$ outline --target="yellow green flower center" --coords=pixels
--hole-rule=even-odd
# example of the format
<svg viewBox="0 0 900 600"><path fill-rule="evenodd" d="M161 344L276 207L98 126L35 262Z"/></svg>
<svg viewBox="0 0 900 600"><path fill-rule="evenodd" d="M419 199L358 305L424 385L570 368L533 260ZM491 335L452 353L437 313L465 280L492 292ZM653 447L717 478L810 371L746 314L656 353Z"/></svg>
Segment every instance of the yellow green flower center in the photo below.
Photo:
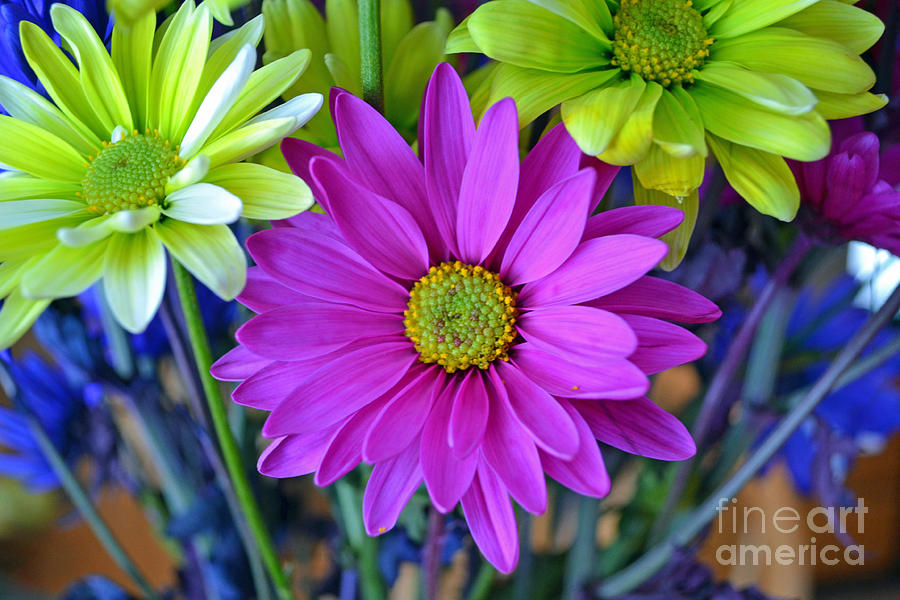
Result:
<svg viewBox="0 0 900 600"><path fill-rule="evenodd" d="M517 294L501 282L498 275L479 266L472 266L456 261L431 267L428 274L420 279L411 290L408 308L404 313L405 334L413 342L422 362L439 364L449 373L475 366L485 370L494 359L508 360L507 352L517 334L514 326L518 313L515 303Z"/></svg>
<svg viewBox="0 0 900 600"><path fill-rule="evenodd" d="M147 130L143 135L136 131L115 143L103 142L103 148L96 156L92 156L82 183L81 197L87 202L89 212L99 215L111 214L122 210L137 209L159 204L165 197L165 189L169 178L183 168L186 163L178 154L178 147L161 138L158 132Z"/></svg>
<svg viewBox="0 0 900 600"><path fill-rule="evenodd" d="M691 0L622 0L620 8L614 17L613 57L611 62L625 71L631 71L646 80L654 81L666 87L676 83L693 83L692 70L700 68L709 54L709 47L714 41L708 37L700 12L693 8Z"/></svg>

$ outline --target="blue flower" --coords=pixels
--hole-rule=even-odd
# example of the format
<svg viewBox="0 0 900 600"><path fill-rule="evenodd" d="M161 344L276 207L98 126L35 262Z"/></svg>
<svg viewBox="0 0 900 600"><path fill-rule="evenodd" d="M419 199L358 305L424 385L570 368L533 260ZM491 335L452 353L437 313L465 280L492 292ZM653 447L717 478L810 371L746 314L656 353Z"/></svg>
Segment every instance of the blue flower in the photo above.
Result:
<svg viewBox="0 0 900 600"><path fill-rule="evenodd" d="M26 60L20 44L19 33L19 25L21 21L28 21L39 25L59 46L60 40L50 23L50 7L54 2L50 0L0 0L0 73L37 90L37 78ZM100 37L105 39L109 36L110 20L103 0L61 0L61 3L71 6L84 15L92 25Z"/></svg>

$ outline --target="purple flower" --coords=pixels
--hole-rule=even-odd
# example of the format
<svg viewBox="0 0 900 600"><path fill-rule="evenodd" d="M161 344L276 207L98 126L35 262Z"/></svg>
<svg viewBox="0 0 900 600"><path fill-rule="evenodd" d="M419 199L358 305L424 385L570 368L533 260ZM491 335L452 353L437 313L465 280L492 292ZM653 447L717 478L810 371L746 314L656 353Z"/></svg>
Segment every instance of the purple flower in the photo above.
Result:
<svg viewBox="0 0 900 600"><path fill-rule="evenodd" d="M328 486L363 461L374 465L363 502L365 527L372 536L393 528L404 506L423 480L434 506L446 514L460 502L473 537L486 558L505 573L514 569L518 558L518 535L510 496L531 513L542 513L548 504L544 473L578 492L601 498L611 487L596 439L633 453L665 460L682 460L696 451L684 425L646 398L648 375L700 357L707 347L691 333L666 321L705 322L721 314L711 302L680 285L645 276L668 251L657 237L679 225L682 212L659 206L625 207L590 217L618 169L584 157L563 127L552 130L520 164L517 110L509 98L490 107L477 129L462 82L449 64L438 65L426 91L419 147L424 163L378 112L353 95L336 89L330 99L344 159L303 141L287 140L283 146L288 162L310 184L328 216L307 212L280 226L251 236L246 245L257 263L239 300L258 314L236 333L240 344L212 368L218 379L244 381L232 394L237 403L271 411L262 434L275 440L259 459L260 472L277 478L315 473L315 483Z"/></svg>
<svg viewBox="0 0 900 600"><path fill-rule="evenodd" d="M874 133L858 131L858 120L837 121L833 126L833 142L831 154L819 161L806 163L791 162L801 193L802 203L811 210L812 216L806 219L807 228L817 237L839 241L858 240L900 255L900 194L886 181L879 177L879 139Z"/></svg>

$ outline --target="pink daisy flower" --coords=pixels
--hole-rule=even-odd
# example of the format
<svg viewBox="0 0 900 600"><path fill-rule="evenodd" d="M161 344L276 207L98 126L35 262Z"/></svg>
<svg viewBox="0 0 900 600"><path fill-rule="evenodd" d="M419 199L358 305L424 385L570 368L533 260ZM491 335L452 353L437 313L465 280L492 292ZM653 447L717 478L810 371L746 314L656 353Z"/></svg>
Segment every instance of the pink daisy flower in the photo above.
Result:
<svg viewBox="0 0 900 600"><path fill-rule="evenodd" d="M884 157L879 156L879 138L873 133L862 130L862 119L848 119L832 123L833 140L831 153L822 160L808 163L790 162L800 188L802 204L811 209L802 220L807 229L819 238L839 242L858 240L900 255L900 193L887 181L881 178L891 176L890 172L880 174L880 166L884 164Z"/></svg>
<svg viewBox="0 0 900 600"><path fill-rule="evenodd" d="M446 514L460 502L474 539L487 559L503 572L512 571L518 559L518 537L511 498L533 514L546 510L546 474L579 493L603 497L611 487L596 439L639 455L666 460L687 459L696 449L683 424L646 398L648 375L700 357L706 346L692 334L668 321L707 322L721 314L711 302L684 287L645 275L666 255L666 245L655 238L675 228L683 217L678 210L656 206L628 207L591 216L617 169L584 157L563 127L557 127L519 164L517 109L510 98L492 106L476 129L462 81L448 64L436 68L423 101L420 159L378 112L348 92L334 91L331 102L344 159L303 141L287 140L282 149L295 172L311 184L327 215L306 213L248 238L247 246L256 263L240 301L258 314L236 333L240 345L217 362L212 373L222 380L243 381L233 392L234 402L270 412L262 434L275 440L258 460L261 474L288 478L314 472L317 485L329 485L364 461L374 466L364 494L364 521L371 536L389 530L423 480L434 506Z"/></svg>

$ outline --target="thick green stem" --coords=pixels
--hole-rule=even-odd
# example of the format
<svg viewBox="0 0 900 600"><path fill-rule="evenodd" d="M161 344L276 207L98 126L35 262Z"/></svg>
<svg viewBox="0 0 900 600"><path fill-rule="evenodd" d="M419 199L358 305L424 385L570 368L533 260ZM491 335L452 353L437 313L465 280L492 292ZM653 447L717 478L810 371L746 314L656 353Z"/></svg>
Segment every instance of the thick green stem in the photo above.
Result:
<svg viewBox="0 0 900 600"><path fill-rule="evenodd" d="M382 600L386 595L377 564L378 554L378 543L376 539L367 535L362 517L361 500L357 489L344 478L335 483L335 496L341 523L348 542L357 558L362 596L366 600Z"/></svg>
<svg viewBox="0 0 900 600"><path fill-rule="evenodd" d="M384 112L383 68L382 59L381 20L381 0L359 0L359 20L361 63L361 75L363 95L364 100L379 111Z"/></svg>
<svg viewBox="0 0 900 600"><path fill-rule="evenodd" d="M281 599L288 600L292 597L290 584L282 566L273 542L264 522L259 506L253 494L241 457L239 447L229 426L226 408L220 388L209 372L212 364L211 351L202 320L193 281L189 273L178 262L172 261L172 268L197 368L223 458L239 502L244 512L263 561Z"/></svg>
<svg viewBox="0 0 900 600"><path fill-rule="evenodd" d="M628 592L641 584L663 567L677 549L690 543L715 516L722 503L735 496L777 452L820 403L838 384L842 377L883 326L890 322L900 309L900 286L898 286L878 312L874 314L844 347L825 372L731 477L702 503L677 530L669 534L666 539L633 563L600 585L599 595L604 598L613 598Z"/></svg>

